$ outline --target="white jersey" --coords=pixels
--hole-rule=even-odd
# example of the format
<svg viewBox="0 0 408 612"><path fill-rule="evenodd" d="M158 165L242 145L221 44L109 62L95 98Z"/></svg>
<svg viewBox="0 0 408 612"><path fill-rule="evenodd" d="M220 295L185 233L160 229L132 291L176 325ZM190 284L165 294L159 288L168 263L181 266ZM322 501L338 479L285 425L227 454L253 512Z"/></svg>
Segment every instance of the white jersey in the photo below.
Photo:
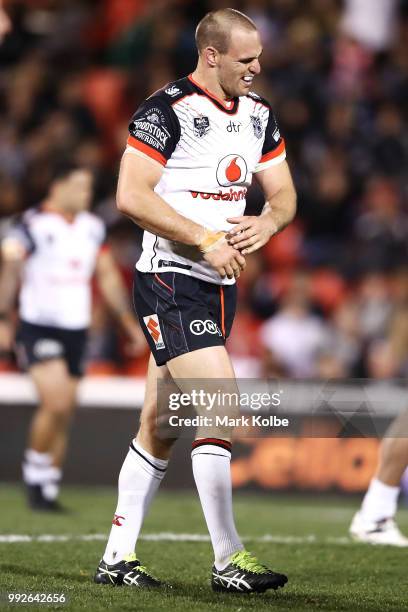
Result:
<svg viewBox="0 0 408 612"><path fill-rule="evenodd" d="M178 213L211 230L226 232L234 226L227 222L227 218L244 215L247 190L251 183L253 173L282 162L286 157L284 141L281 137L270 105L256 94L251 93L228 102L219 100L203 89L189 76L167 86L147 99L136 112L129 127L130 134L126 151L147 157L161 164L165 168L155 191ZM143 252L136 266L142 272L174 271L190 275L209 282L220 284L233 284L235 279L221 279L217 272L204 260L198 249L159 237L145 230L143 241Z"/></svg>
<svg viewBox="0 0 408 612"><path fill-rule="evenodd" d="M43 207L27 211L17 225L12 228L4 240L10 243L16 243L23 248L26 256L19 299L19 311L21 319L29 323L75 330L87 328L90 322L91 312L91 281L95 268L97 257L105 237L104 223L96 216L88 212L81 212L70 222L63 215Z"/></svg>

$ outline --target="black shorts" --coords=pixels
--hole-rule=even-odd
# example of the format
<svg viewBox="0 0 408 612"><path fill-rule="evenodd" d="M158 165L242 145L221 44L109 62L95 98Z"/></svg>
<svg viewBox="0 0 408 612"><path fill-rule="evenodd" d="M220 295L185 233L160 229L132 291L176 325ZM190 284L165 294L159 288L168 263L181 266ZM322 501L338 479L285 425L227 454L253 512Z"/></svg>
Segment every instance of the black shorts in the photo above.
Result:
<svg viewBox="0 0 408 612"><path fill-rule="evenodd" d="M21 368L26 370L36 363L44 362L53 359L62 359L66 362L70 375L74 377L79 377L83 376L84 370L85 353L87 338L87 329L76 330L72 330L33 324L21 320L17 333L16 340L16 350L18 362Z"/></svg>
<svg viewBox="0 0 408 612"><path fill-rule="evenodd" d="M202 348L214 346L223 346L230 333L236 309L236 285L220 285L209 283L181 273L173 272L146 273L136 270L134 281L134 303L142 328L158 366L180 355Z"/></svg>

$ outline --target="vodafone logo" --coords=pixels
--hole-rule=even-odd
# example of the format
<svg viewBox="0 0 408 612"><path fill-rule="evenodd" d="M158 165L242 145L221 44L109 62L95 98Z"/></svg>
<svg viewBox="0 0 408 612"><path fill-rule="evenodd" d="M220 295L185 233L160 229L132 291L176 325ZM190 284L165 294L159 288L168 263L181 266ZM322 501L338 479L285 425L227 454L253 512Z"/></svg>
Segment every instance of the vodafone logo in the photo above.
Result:
<svg viewBox="0 0 408 612"><path fill-rule="evenodd" d="M221 159L218 165L216 176L219 185L224 187L239 183L240 184L246 181L247 173L247 164L242 156L235 154L230 154Z"/></svg>

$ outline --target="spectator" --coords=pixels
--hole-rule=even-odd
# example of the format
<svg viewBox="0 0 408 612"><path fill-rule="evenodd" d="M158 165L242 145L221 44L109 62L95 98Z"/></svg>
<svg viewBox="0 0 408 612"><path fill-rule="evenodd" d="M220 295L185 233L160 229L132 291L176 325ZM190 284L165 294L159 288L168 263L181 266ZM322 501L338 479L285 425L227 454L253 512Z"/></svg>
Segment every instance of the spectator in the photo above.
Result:
<svg viewBox="0 0 408 612"><path fill-rule="evenodd" d="M318 360L326 345L328 338L328 327L320 318L313 313L310 301L310 278L305 274L296 274L289 291L282 298L281 304L277 313L264 323L260 331L260 341L273 357L273 362L278 363L288 376L299 378L308 378L316 376L318 372Z"/></svg>

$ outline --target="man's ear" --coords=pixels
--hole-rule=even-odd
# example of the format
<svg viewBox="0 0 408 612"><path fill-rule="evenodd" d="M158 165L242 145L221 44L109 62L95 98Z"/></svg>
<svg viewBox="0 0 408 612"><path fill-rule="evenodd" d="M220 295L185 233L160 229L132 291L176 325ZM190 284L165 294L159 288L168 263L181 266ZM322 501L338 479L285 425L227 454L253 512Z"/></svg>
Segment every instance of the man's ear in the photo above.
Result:
<svg viewBox="0 0 408 612"><path fill-rule="evenodd" d="M218 56L219 54L217 50L213 47L206 47L204 50L203 54L207 65L211 67L215 67L217 64Z"/></svg>

